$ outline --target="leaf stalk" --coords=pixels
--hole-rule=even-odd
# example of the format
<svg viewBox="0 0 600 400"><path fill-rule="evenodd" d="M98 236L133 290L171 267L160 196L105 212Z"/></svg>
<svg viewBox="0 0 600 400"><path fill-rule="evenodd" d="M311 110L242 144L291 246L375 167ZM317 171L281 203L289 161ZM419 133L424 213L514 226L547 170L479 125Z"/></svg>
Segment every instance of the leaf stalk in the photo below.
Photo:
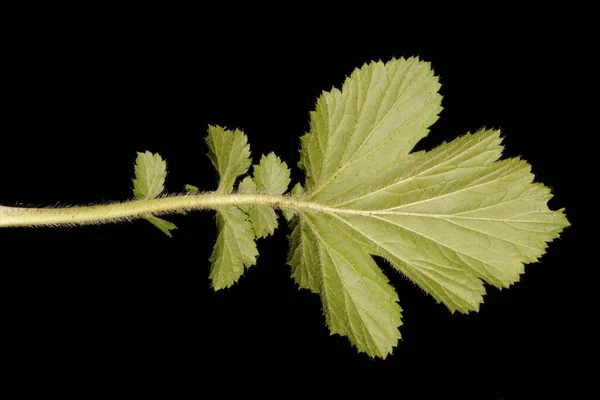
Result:
<svg viewBox="0 0 600 400"><path fill-rule="evenodd" d="M171 195L151 199L135 200L94 205L44 208L29 208L0 206L0 227L68 226L73 226L111 223L129 221L146 217L150 215L161 215L172 214L182 211L217 209L222 207L246 205L259 205L275 207L284 207L294 209L311 208L310 205L290 196L259 194L225 194L214 192L210 193Z"/></svg>

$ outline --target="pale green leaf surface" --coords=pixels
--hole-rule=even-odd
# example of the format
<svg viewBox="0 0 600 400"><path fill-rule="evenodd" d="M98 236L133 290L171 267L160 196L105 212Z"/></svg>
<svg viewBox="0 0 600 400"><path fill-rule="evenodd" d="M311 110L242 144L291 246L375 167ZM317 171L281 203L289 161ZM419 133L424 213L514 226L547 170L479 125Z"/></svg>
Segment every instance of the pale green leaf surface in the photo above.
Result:
<svg viewBox="0 0 600 400"><path fill-rule="evenodd" d="M164 189L164 184L166 176L166 162L161 158L159 154L154 154L148 151L143 153L138 152L134 169L135 175L133 182L133 192L136 199L149 199L156 198Z"/></svg>
<svg viewBox="0 0 600 400"><path fill-rule="evenodd" d="M389 353L399 338L400 312L387 282L368 254L384 257L398 270L452 311L477 311L485 293L484 281L499 287L507 287L518 280L525 264L538 260L548 245L569 224L562 210L552 212L547 206L551 190L535 182L528 163L519 159L498 160L503 150L499 130L482 130L443 144L428 152L409 153L417 142L426 135L440 110L439 84L428 64L414 59L400 59L385 63L371 63L354 72L344 83L342 91L335 89L319 98L315 112L311 113L311 131L302 138L300 167L307 173L306 190L302 197L312 207L298 212L291 222L289 263L292 268L292 276L299 285L321 295L327 322L332 332L347 336L359 351L382 357Z"/></svg>
<svg viewBox="0 0 600 400"><path fill-rule="evenodd" d="M143 153L139 152L136 161L134 169L135 177L133 181L133 192L136 199L152 199L161 194L164 189L164 183L166 178L167 170L166 161L162 159L160 155L147 151ZM150 216L145 218L147 220L167 235L172 238L171 230L177 229L176 225L161 218L154 216Z"/></svg>
<svg viewBox="0 0 600 400"><path fill-rule="evenodd" d="M195 194L199 192L199 188L193 185L187 184L185 186L186 193L187 192L191 194Z"/></svg>
<svg viewBox="0 0 600 400"><path fill-rule="evenodd" d="M363 247L354 242L343 225L333 217L325 214L320 215L308 214L303 223L307 225L306 236L313 236L309 241L317 246L309 251L316 252L318 268L311 272L320 282L320 291L323 301L325 317L331 332L347 336L356 347L370 356L379 356L384 358L390 353L400 337L398 328L401 324L401 309L397 302L399 298L385 276Z"/></svg>
<svg viewBox="0 0 600 400"><path fill-rule="evenodd" d="M289 193L293 196L299 197L304 195L305 193L305 191L303 187L300 183L297 183L292 189Z"/></svg>
<svg viewBox="0 0 600 400"><path fill-rule="evenodd" d="M238 176L245 174L251 165L250 148L246 136L242 131L238 130L231 131L218 126L210 126L206 140L209 147L209 158L213 164L219 175L219 185L217 191L226 193L230 193Z"/></svg>
<svg viewBox="0 0 600 400"><path fill-rule="evenodd" d="M284 217L289 223L296 214L292 209L288 208L282 208L281 210Z"/></svg>
<svg viewBox="0 0 600 400"><path fill-rule="evenodd" d="M275 212L271 207L265 206L254 206L250 207L246 207L245 210L251 222L256 238L264 238L273 234L278 225L277 216Z"/></svg>
<svg viewBox="0 0 600 400"><path fill-rule="evenodd" d="M321 267L318 260L317 243L314 234L309 228L306 221L295 216L291 221L290 225L292 232L287 236L290 244L290 250L288 254L287 264L291 265L292 276L298 284L300 288L304 288L308 289L314 293L320 293L322 284Z"/></svg>
<svg viewBox="0 0 600 400"><path fill-rule="evenodd" d="M247 176L239 183L238 188L238 192L242 194L247 194L256 193L256 186L251 176Z"/></svg>
<svg viewBox="0 0 600 400"><path fill-rule="evenodd" d="M217 222L218 236L210 260L212 264L210 275L213 288L217 290L229 287L239 279L246 269L255 264L258 255L251 223L250 223L246 214L237 207L228 207L220 210L217 214Z"/></svg>
<svg viewBox="0 0 600 400"><path fill-rule="evenodd" d="M260 193L271 194L283 194L287 189L290 182L290 171L286 164L277 157L274 153L271 153L266 156L262 156L259 164L254 166L253 171L253 179L256 191Z"/></svg>
<svg viewBox="0 0 600 400"><path fill-rule="evenodd" d="M218 236L210 260L212 265L210 276L213 288L217 290L229 287L239 279L245 270L256 263L257 251L253 226L246 213L238 207L232 206L219 208L217 212L217 226ZM232 131L216 126L210 126L207 141L209 148L209 157L219 175L220 179L217 192L231 193L235 182L239 176L247 172L251 164L251 155L246 135L238 130ZM185 189L194 194L196 188L188 184Z"/></svg>
<svg viewBox="0 0 600 400"><path fill-rule="evenodd" d="M374 62L354 71L344 84L342 91L334 88L331 92L324 92L317 101L316 110L311 113L310 132L301 138L300 167L306 171L306 189L309 199L321 202L342 196L349 198L364 191L365 186L375 186L397 178L397 169L408 153L420 139L427 135L429 126L437 120L437 115L441 110L441 97L437 92L440 85L429 64L415 58L394 60L387 63Z"/></svg>
<svg viewBox="0 0 600 400"><path fill-rule="evenodd" d="M245 177L240 183L238 187L238 192L243 193L282 194L286 191L290 181L290 172L286 164L279 159L273 152L268 155L261 157L259 164L254 166L253 171L253 177ZM271 206L243 206L239 207L247 213L252 224L256 237L263 238L273 234L278 225L277 215Z"/></svg>
<svg viewBox="0 0 600 400"><path fill-rule="evenodd" d="M176 225L164 219L158 217L152 216L144 218L148 221L167 235L167 236L172 237L171 230L177 229Z"/></svg>

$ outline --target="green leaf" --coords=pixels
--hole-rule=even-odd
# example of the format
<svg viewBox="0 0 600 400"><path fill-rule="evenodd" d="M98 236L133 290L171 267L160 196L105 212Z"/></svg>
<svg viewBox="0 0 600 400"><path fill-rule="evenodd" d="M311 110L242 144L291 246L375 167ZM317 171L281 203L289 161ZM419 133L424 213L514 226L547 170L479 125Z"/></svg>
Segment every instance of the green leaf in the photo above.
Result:
<svg viewBox="0 0 600 400"><path fill-rule="evenodd" d="M290 181L290 172L286 164L279 159L273 152L266 156L262 156L259 164L254 166L253 171L253 178L248 177L244 178L238 187L239 193L253 193L272 194L277 195L282 194L286 191ZM276 212L269 206L244 206L239 207L247 213L252 224L255 234L257 238L263 238L273 234L278 225Z"/></svg>
<svg viewBox="0 0 600 400"><path fill-rule="evenodd" d="M278 225L276 212L272 208L263 206L255 206L249 209L247 213L252 224L255 235L258 238L264 238L268 236L273 234Z"/></svg>
<svg viewBox="0 0 600 400"><path fill-rule="evenodd" d="M147 220L164 233L169 237L172 237L171 230L177 229L176 225L168 221L154 216L144 218Z"/></svg>
<svg viewBox="0 0 600 400"><path fill-rule="evenodd" d="M218 237L212 254L210 258L212 265L210 275L213 288L217 290L229 287L235 283L241 276L245 270L256 263L256 258L258 254L251 225L246 214L237 207L228 207L220 210L217 214L217 221Z"/></svg>
<svg viewBox="0 0 600 400"><path fill-rule="evenodd" d="M429 126L437 120L437 115L441 110L441 97L437 92L440 86L428 63L422 62L415 58L391 60L385 64L381 62L368 64L354 71L344 84L342 92L334 88L331 92L324 92L317 102L316 111L311 112L310 132L301 138L300 166L307 173L305 188L311 200L327 203L328 199L339 200L341 195L348 199L360 194L366 187L377 186L397 179L407 161L407 154L421 138L427 135Z"/></svg>
<svg viewBox="0 0 600 400"><path fill-rule="evenodd" d="M195 186L188 184L186 184L185 187L186 192L190 193L191 194L196 194L199 192L199 188Z"/></svg>
<svg viewBox="0 0 600 400"><path fill-rule="evenodd" d="M305 190L304 189L300 183L297 183L292 189L290 192L292 196L294 196L299 197L304 195L305 194Z"/></svg>
<svg viewBox="0 0 600 400"><path fill-rule="evenodd" d="M246 176L240 183L238 186L238 192L241 194L247 194L256 193L256 186L253 180L250 176Z"/></svg>
<svg viewBox="0 0 600 400"><path fill-rule="evenodd" d="M288 238L290 245L287 262L291 266L292 272L292 276L298 284L300 288L305 288L317 294L321 292L322 283L321 266L318 260L318 252L314 250L318 248L318 244L315 236L311 230L306 219L292 218L290 224L292 231Z"/></svg>
<svg viewBox="0 0 600 400"><path fill-rule="evenodd" d="M151 199L155 198L163 192L164 188L164 184L166 177L166 161L162 159L160 155L147 151L143 153L139 152L134 167L135 177L133 181L133 191L135 199ZM167 235L172 238L171 230L177 229L175 224L155 216L150 216L145 218L147 220Z"/></svg>
<svg viewBox="0 0 600 400"><path fill-rule="evenodd" d="M218 192L231 193L237 177L246 173L251 164L250 149L246 136L241 130L227 130L219 126L210 126L206 140L209 147L209 158L213 164L219 175L219 181Z"/></svg>
<svg viewBox="0 0 600 400"><path fill-rule="evenodd" d="M160 155L147 151L143 153L138 152L134 169L135 173L135 178L133 181L133 192L136 199L149 199L156 198L164 189L164 184L166 176L166 161L162 159Z"/></svg>
<svg viewBox="0 0 600 400"><path fill-rule="evenodd" d="M438 80L427 63L412 58L367 64L350 75L341 89L323 93L311 115L311 129L301 140L300 166L306 173L306 191L301 198L305 204L291 221L289 264L292 268L292 276L299 286L320 294L326 319L331 331L348 337L358 350L371 356L386 357L399 339L400 309L392 288L369 255L383 256L398 270L452 311L477 311L485 293L484 281L501 288L518 281L526 263L537 261L551 241L569 224L562 210L552 211L546 205L551 196L549 189L534 181L529 164L519 159L499 160L502 150L499 130L482 130L441 145L432 151L409 153L417 142L425 136L441 109Z"/></svg>
<svg viewBox="0 0 600 400"><path fill-rule="evenodd" d="M384 358L390 353L400 337L398 328L401 324L401 309L397 302L398 296L374 261L360 246L356 246L348 231L334 216L309 214L301 223L307 225L306 235L313 237L307 242L316 244L315 248L307 250L315 254L317 268L312 271L313 277L320 282L320 292L322 296L326 320L332 334L346 335L357 348L371 356L380 356Z"/></svg>
<svg viewBox="0 0 600 400"><path fill-rule="evenodd" d="M277 226L277 216L275 212L271 207L265 206L240 206L241 209L247 214L252 225L254 233L257 238L263 238L273 234L275 229ZM257 192L255 183L251 177L245 177L240 184L238 188L239 193L255 193Z"/></svg>
<svg viewBox="0 0 600 400"><path fill-rule="evenodd" d="M257 192L261 193L278 195L284 193L287 189L290 182L290 171L285 163L272 152L266 156L262 156L259 164L254 166L253 171L253 179Z"/></svg>
<svg viewBox="0 0 600 400"><path fill-rule="evenodd" d="M210 276L213 288L217 290L229 287L239 279L245 270L256 263L257 251L253 227L247 215L237 205L227 207L220 207L217 211L217 224L218 236L210 260L212 264ZM217 192L230 193L237 178L247 172L251 163L251 156L246 135L238 130L232 131L216 126L210 126L207 141L210 149L209 157L220 176L220 180ZM195 187L189 185L185 187L189 191L194 192Z"/></svg>

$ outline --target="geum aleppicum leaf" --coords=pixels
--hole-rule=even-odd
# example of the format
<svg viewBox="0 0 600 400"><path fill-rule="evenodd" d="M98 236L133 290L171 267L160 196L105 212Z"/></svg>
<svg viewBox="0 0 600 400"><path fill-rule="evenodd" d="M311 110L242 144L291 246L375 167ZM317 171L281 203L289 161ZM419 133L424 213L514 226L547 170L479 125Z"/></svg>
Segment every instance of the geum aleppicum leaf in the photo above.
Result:
<svg viewBox="0 0 600 400"><path fill-rule="evenodd" d="M238 189L238 193L253 193L281 195L286 191L290 181L290 171L285 163L280 160L273 152L266 156L263 155L258 165L254 165L253 170L253 177L246 176L240 183ZM273 234L278 224L277 220L277 216L273 208L269 206L241 206L240 208L248 214L257 238L263 238Z"/></svg>
<svg viewBox="0 0 600 400"><path fill-rule="evenodd" d="M371 256L380 256L453 312L477 311L485 293L484 281L503 289L518 281L526 263L537 261L548 245L569 224L562 210L551 211L546 204L552 196L548 187L535 182L528 163L517 158L499 160L503 149L499 131L482 129L430 150L411 153L441 111L440 86L428 63L412 58L370 63L354 71L340 89L322 93L311 116L310 131L301 138L300 168L306 172L306 181L285 194L290 181L290 170L275 154L263 156L251 175L244 178L233 193L234 186L251 165L251 154L245 134L211 125L208 135L209 156L218 173L220 182L215 192L203 193L196 187L187 184L183 195L162 196L167 164L158 154L138 153L133 188L136 201L87 206L36 209L0 206L0 227L29 226L81 225L145 218L168 235L175 225L155 215L206 209L216 209L218 235L212 255L210 277L215 290L231 286L257 259L256 238L273 234L278 222L274 208L280 208L291 227L288 263L298 285L321 295L325 317L331 332L347 336L357 349L371 356L386 358L400 338L401 312L397 295Z"/></svg>
<svg viewBox="0 0 600 400"><path fill-rule="evenodd" d="M142 153L138 151L136 162L134 168L133 191L135 199L151 199L155 198L163 192L164 188L164 184L166 177L166 161L161 158L159 154L155 154L148 151ZM145 218L147 220L167 235L172 238L171 230L177 229L176 225L168 221L158 217L151 215Z"/></svg>
<svg viewBox="0 0 600 400"><path fill-rule="evenodd" d="M385 358L397 344L401 319L397 296L370 255L385 257L397 269L453 312L477 311L485 293L482 280L499 287L506 287L518 280L524 264L536 261L545 251L547 242L553 240L568 223L562 211L551 211L546 205L551 196L549 189L533 180L529 164L519 159L498 160L502 150L499 130L482 130L441 145L432 151L409 153L418 141L425 136L441 109L440 86L428 63L412 58L367 64L357 70L346 80L341 91L334 89L321 95L311 116L310 132L301 138L301 157L299 165L306 173L305 193L299 198L308 206L298 210L291 222L289 264L298 285L321 295L325 317L331 332L347 336L360 352Z"/></svg>
<svg viewBox="0 0 600 400"><path fill-rule="evenodd" d="M246 269L255 264L258 255L252 223L246 213L237 206L224 206L217 208L217 226L218 234L213 252L210 258L211 266L210 278L214 289L217 290L229 287L239 279ZM219 175L218 193L231 193L236 179L247 172L251 164L251 154L246 135L240 130L231 131L218 126L210 126L206 141L209 147L209 157ZM194 192L195 187L187 184L186 188L189 192Z"/></svg>

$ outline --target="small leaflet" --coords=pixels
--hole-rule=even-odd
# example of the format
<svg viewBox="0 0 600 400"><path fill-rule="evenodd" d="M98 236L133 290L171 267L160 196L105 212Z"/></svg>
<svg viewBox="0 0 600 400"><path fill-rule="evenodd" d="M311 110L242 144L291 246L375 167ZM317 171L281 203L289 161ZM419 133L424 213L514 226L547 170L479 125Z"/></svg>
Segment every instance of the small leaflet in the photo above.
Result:
<svg viewBox="0 0 600 400"><path fill-rule="evenodd" d="M162 193L164 189L164 185L167 173L166 168L167 168L166 161L162 159L160 155L147 151L143 153L138 152L136 162L134 168L135 177L133 180L133 191L135 199L151 199L155 198ZM144 218L168 236L172 238L171 230L177 229L176 225L164 219L154 216Z"/></svg>

